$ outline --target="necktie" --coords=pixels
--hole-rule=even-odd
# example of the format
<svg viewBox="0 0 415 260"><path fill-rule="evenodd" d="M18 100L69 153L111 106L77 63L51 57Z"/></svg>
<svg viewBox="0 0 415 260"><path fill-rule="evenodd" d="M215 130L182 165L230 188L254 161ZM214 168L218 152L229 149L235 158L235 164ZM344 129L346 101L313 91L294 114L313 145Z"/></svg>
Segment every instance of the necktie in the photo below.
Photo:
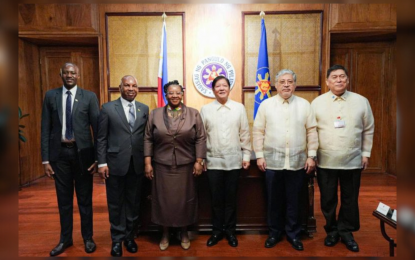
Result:
<svg viewBox="0 0 415 260"><path fill-rule="evenodd" d="M69 140L73 139L72 120L71 107L72 102L71 93L69 90L65 93L67 94L66 107L66 126L65 137L68 141Z"/></svg>
<svg viewBox="0 0 415 260"><path fill-rule="evenodd" d="M130 103L128 104L129 108L128 121L130 128L131 132L132 131L135 123L135 116L133 104Z"/></svg>

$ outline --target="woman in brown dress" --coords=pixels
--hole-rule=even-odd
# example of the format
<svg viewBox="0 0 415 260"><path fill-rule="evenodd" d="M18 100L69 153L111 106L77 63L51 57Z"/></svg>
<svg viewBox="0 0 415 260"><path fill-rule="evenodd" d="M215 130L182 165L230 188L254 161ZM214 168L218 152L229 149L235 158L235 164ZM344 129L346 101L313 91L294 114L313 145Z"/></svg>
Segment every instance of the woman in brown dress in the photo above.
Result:
<svg viewBox="0 0 415 260"><path fill-rule="evenodd" d="M151 112L146 129L144 143L145 169L146 177L152 180L152 209L151 218L152 222L163 226L163 234L159 245L161 250L167 249L169 245L169 227L181 227L181 247L186 250L190 247L190 243L187 231L187 226L197 222L198 202L196 188L195 177L202 173L204 161L206 154L206 138L202 120L197 110L186 106L182 103L183 89L177 80L164 84L164 91L168 103L165 107L157 108Z"/></svg>

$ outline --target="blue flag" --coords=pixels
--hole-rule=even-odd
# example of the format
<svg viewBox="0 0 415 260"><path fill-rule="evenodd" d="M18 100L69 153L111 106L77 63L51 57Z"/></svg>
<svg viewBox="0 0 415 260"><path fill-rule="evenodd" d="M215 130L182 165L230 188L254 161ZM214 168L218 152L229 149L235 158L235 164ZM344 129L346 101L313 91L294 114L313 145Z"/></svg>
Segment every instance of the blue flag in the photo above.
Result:
<svg viewBox="0 0 415 260"><path fill-rule="evenodd" d="M258 61L256 75L255 99L254 108L254 119L255 119L258 109L262 101L263 101L269 97L271 97L271 89L268 58L267 45L267 41L265 23L264 19L262 17L261 22L261 35L259 51L258 57Z"/></svg>

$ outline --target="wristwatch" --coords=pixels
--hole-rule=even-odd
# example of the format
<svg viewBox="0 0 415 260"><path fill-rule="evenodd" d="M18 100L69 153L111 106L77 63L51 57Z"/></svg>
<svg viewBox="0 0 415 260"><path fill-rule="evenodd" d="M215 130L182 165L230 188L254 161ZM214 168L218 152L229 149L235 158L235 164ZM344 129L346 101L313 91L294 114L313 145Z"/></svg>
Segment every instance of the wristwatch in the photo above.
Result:
<svg viewBox="0 0 415 260"><path fill-rule="evenodd" d="M317 156L308 156L308 158L310 158L314 160L318 159L317 158Z"/></svg>
<svg viewBox="0 0 415 260"><path fill-rule="evenodd" d="M202 166L204 166L205 161L203 160L199 161L195 161L198 163Z"/></svg>

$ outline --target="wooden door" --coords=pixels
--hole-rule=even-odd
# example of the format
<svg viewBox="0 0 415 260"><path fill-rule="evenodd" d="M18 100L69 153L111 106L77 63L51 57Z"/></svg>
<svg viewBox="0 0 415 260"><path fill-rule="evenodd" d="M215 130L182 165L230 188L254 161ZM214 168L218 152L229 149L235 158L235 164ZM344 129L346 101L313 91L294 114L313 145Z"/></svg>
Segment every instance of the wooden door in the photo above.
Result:
<svg viewBox="0 0 415 260"><path fill-rule="evenodd" d="M94 92L97 96L99 101L100 86L99 77L99 60L98 49L95 47L79 47L70 46L66 47L40 47L41 78L43 95L48 90L62 86L63 83L59 74L61 66L67 62L71 62L75 64L79 67L80 77L78 84L79 87Z"/></svg>
<svg viewBox="0 0 415 260"><path fill-rule="evenodd" d="M396 70L391 64L391 56L394 46L394 42L373 42L371 43L360 43L336 44L332 45L330 65L339 64L343 65L348 69L350 77L350 83L349 90L362 95L369 100L375 119L375 126L374 141L370 161L369 172L386 172L387 166L389 138L396 140L396 136L390 135L389 129L396 127L396 108L392 107L393 102L391 101L395 77L393 76ZM388 117L390 113L395 113L392 118Z"/></svg>

